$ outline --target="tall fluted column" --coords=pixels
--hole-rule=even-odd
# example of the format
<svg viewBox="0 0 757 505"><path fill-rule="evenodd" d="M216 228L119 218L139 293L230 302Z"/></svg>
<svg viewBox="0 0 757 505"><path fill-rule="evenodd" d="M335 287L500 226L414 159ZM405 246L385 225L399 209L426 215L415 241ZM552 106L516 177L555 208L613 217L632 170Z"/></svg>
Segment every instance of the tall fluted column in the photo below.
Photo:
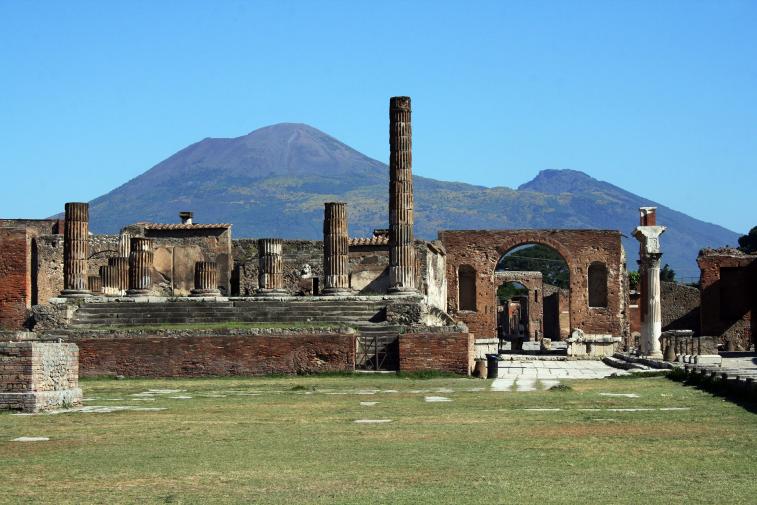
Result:
<svg viewBox="0 0 757 505"><path fill-rule="evenodd" d="M88 275L88 290L94 295L100 295L102 292L102 279L99 274L97 275Z"/></svg>
<svg viewBox="0 0 757 505"><path fill-rule="evenodd" d="M194 288L191 292L192 296L198 297L209 296L220 296L220 290L218 289L217 270L217 266L215 262L200 261L195 263Z"/></svg>
<svg viewBox="0 0 757 505"><path fill-rule="evenodd" d="M411 108L410 97L391 97L390 102L390 164L389 223L390 227L389 244L390 263L389 268L389 291L394 293L415 292L415 255L413 227L414 223L413 208L412 151Z"/></svg>
<svg viewBox="0 0 757 505"><path fill-rule="evenodd" d="M259 263L258 282L259 286L255 296L282 296L288 294L284 287L282 249L282 240L273 238L258 239L258 255Z"/></svg>
<svg viewBox="0 0 757 505"><path fill-rule="evenodd" d="M151 277L153 261L153 240L141 237L132 237L130 245L131 251L129 258L129 288L127 292L127 296L146 296L149 292L152 281Z"/></svg>
<svg viewBox="0 0 757 505"><path fill-rule="evenodd" d="M129 286L129 259L125 257L114 257L108 259L108 266L101 267L100 271L103 282L103 291L106 296L123 296L126 292Z"/></svg>
<svg viewBox="0 0 757 505"><path fill-rule="evenodd" d="M324 286L321 294L328 295L346 295L351 294L349 283L349 243L347 217L346 203L338 202L329 202L325 204L323 231L324 235L323 241L324 249L323 261L324 275Z"/></svg>
<svg viewBox="0 0 757 505"><path fill-rule="evenodd" d="M64 288L61 296L70 297L81 297L90 295L88 288L88 203L70 202L65 204L64 245L64 262L63 266L64 278Z"/></svg>

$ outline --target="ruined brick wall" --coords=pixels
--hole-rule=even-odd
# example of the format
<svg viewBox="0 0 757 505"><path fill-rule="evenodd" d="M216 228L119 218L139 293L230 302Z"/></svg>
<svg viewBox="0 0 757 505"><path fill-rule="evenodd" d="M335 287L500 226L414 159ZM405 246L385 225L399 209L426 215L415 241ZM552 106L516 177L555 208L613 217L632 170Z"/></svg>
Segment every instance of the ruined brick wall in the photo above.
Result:
<svg viewBox="0 0 757 505"><path fill-rule="evenodd" d="M661 282L661 295L662 331L673 330L693 330L695 335L700 335L700 292L698 288L674 282Z"/></svg>
<svg viewBox="0 0 757 505"><path fill-rule="evenodd" d="M697 260L700 270L701 305L700 310L700 330L702 335L719 337L724 347L736 350L746 350L754 343L755 325L752 314L757 308L757 256L744 254L736 250L727 249L723 250L703 250ZM725 278L721 278L724 271L728 274Z"/></svg>
<svg viewBox="0 0 757 505"><path fill-rule="evenodd" d="M621 244L621 234L616 231L594 230L524 230L474 231L440 231L439 237L447 252L448 311L467 325L472 332L482 338L496 336L496 283L494 273L498 260L511 249L520 245L536 243L548 246L560 253L567 263L570 273L569 327L582 329L587 334L608 334L622 337L627 333L626 304L625 256ZM458 313L458 292L457 275L458 267L464 264L472 265L476 270L476 311ZM588 292L588 269L591 263L597 261L604 263L607 268L607 307L589 307Z"/></svg>
<svg viewBox="0 0 757 505"><path fill-rule="evenodd" d="M150 377L255 375L276 373L297 374L337 371L353 371L355 366L355 334L320 333L236 335L220 334L189 335L164 333L160 334L129 335L114 333L105 338L94 338L90 336L70 337L80 347L80 372L82 376L115 375Z"/></svg>
<svg viewBox="0 0 757 505"><path fill-rule="evenodd" d="M388 245L367 245L365 246L350 246L349 252L350 284L351 288L362 294L382 294L387 292L389 285L389 252Z"/></svg>
<svg viewBox="0 0 757 505"><path fill-rule="evenodd" d="M29 234L25 228L0 228L0 329L20 329L24 327L28 317L32 299L31 270L31 244Z"/></svg>
<svg viewBox="0 0 757 505"><path fill-rule="evenodd" d="M520 284L528 290L528 294L526 298L528 318L527 328L525 330L530 339L541 339L544 335L544 309L543 305L544 291L543 277L541 272L511 271L496 272L494 281L495 297L497 287L505 283L511 282L515 282ZM499 323L506 326L506 318Z"/></svg>
<svg viewBox="0 0 757 505"><path fill-rule="evenodd" d="M64 231L64 219L0 219L0 227L28 228L30 235L47 235L56 234L63 235Z"/></svg>
<svg viewBox="0 0 757 505"><path fill-rule="evenodd" d="M446 371L465 375L469 375L473 368L475 353L474 346L475 340L473 334L467 333L404 333L399 336L399 370L403 372L430 371Z"/></svg>

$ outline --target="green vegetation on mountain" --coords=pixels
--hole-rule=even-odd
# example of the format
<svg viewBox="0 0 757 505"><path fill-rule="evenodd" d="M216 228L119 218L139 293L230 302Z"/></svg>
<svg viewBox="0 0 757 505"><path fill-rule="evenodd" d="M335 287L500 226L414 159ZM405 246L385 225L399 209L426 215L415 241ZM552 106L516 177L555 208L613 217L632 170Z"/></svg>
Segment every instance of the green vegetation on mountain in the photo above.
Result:
<svg viewBox="0 0 757 505"><path fill-rule="evenodd" d="M139 221L176 222L179 210L193 210L197 222L232 222L234 237L278 236L283 238L320 239L322 234L323 201L348 201L351 236L369 236L374 228L387 228L388 170L385 164L364 155L324 133L307 125L285 123L265 127L238 138L207 138L183 149L136 178L91 202L91 229L97 233L115 233L123 226ZM656 203L574 170L546 170L516 190L505 187L490 188L415 176L416 236L432 240L441 229L569 228L619 229L628 236L638 221L638 207ZM699 275L694 259L701 248L736 244L738 235L719 226L702 222L658 204L658 221L669 228L663 238L664 259L683 276ZM624 244L632 261L639 246L633 238L624 238ZM430 171L423 165L423 152L415 152L415 173Z"/></svg>

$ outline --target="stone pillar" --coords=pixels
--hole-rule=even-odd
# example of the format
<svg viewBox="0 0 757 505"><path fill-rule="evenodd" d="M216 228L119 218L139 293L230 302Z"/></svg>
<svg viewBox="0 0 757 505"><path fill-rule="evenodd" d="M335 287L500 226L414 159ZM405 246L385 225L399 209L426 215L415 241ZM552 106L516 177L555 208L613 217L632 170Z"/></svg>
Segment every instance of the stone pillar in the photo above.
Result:
<svg viewBox="0 0 757 505"><path fill-rule="evenodd" d="M218 288L218 283L217 266L215 262L200 261L195 263L194 288L190 294L195 297L215 297L220 296L220 291Z"/></svg>
<svg viewBox="0 0 757 505"><path fill-rule="evenodd" d="M88 275L88 290L94 295L98 295L102 293L102 280L100 275Z"/></svg>
<svg viewBox="0 0 757 505"><path fill-rule="evenodd" d="M415 292L416 272L414 238L413 228L414 224L413 207L412 152L411 106L410 97L391 97L390 102L390 163L389 224L390 228L389 241L390 262L389 269L389 292L396 293Z"/></svg>
<svg viewBox="0 0 757 505"><path fill-rule="evenodd" d="M87 284L88 280L88 203L70 202L65 204L64 245L64 262L63 266L64 280L64 288L61 296L68 297L82 297L90 295Z"/></svg>
<svg viewBox="0 0 757 505"><path fill-rule="evenodd" d="M346 203L338 202L329 202L325 204L323 233L324 247L323 266L324 270L324 284L321 294L328 295L347 295L352 293L349 286L349 242Z"/></svg>
<svg viewBox="0 0 757 505"><path fill-rule="evenodd" d="M119 238L119 252L118 256L124 258L129 258L131 250L131 246L130 241L131 241L131 237L130 233L124 231L120 233Z"/></svg>
<svg viewBox="0 0 757 505"><path fill-rule="evenodd" d="M153 261L153 240L141 237L132 237L130 245L131 251L129 258L129 280L127 294L129 296L144 296L148 295L152 281L151 277Z"/></svg>
<svg viewBox="0 0 757 505"><path fill-rule="evenodd" d="M656 359L662 359L660 337L662 329L661 312L660 277L660 264L661 254L659 237L667 228L656 225L656 209L652 207L641 207L640 212L640 225L634 230L633 235L640 243L640 252L639 269L641 289L640 306L641 329L640 354Z"/></svg>
<svg viewBox="0 0 757 505"><path fill-rule="evenodd" d="M274 238L258 239L258 257L259 261L258 282L258 289L255 296L283 296L288 294L284 288L282 250L282 240Z"/></svg>
<svg viewBox="0 0 757 505"><path fill-rule="evenodd" d="M108 265L100 267L100 275L102 280L103 292L106 296L123 296L128 288L128 258L116 257L108 259Z"/></svg>

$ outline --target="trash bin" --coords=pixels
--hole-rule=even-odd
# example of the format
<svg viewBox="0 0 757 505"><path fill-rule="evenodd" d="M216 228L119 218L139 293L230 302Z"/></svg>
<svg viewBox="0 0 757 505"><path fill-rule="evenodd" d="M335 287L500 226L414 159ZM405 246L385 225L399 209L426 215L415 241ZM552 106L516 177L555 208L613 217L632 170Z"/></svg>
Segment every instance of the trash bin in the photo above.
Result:
<svg viewBox="0 0 757 505"><path fill-rule="evenodd" d="M498 371L500 358L498 354L487 354L487 379L496 379L498 376Z"/></svg>

